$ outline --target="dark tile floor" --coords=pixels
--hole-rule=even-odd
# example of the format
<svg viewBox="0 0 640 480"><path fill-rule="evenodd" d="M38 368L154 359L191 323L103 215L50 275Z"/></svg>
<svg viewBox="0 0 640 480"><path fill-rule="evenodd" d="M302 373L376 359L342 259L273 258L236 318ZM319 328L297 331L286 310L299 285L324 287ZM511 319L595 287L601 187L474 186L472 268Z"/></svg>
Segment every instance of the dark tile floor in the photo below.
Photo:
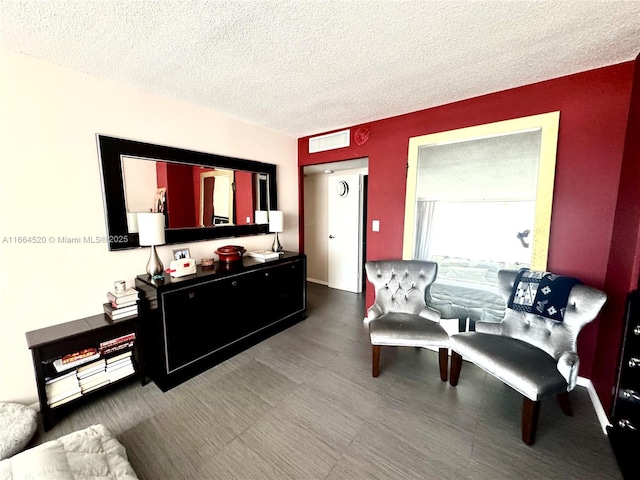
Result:
<svg viewBox="0 0 640 480"><path fill-rule="evenodd" d="M133 467L142 479L424 479L621 479L608 439L603 433L586 390L579 386L570 394L575 416L565 418L555 400L543 401L536 443L530 448L520 441L521 396L473 365L465 362L457 388L439 381L437 352L407 348L386 348L382 350L380 378L372 378L367 326L363 323L365 297L314 284L308 284L308 318L164 394L153 383L143 387L133 382L75 410L48 433L39 432L35 442L39 443L94 423L102 423L114 432L126 448Z"/></svg>

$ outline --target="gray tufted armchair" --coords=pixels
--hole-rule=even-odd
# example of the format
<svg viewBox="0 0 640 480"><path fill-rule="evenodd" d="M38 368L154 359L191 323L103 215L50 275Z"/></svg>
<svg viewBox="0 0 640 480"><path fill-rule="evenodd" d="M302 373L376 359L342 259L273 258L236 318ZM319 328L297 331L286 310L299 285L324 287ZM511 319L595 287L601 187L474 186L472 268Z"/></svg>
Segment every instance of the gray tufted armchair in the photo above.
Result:
<svg viewBox="0 0 640 480"><path fill-rule="evenodd" d="M578 374L579 360L577 353L577 338L582 328L597 316L606 300L606 293L579 283L571 288L563 321L557 321L530 313L525 313L508 308L501 323L485 322L476 322L476 331L451 335L451 345L452 352L450 384L454 387L458 382L463 358L473 363L523 395L522 426L522 440L528 445L534 444L541 399L556 394L562 410L568 416L572 415L568 394L575 386ZM503 299L508 302L518 272L513 270L501 270L498 274L498 288Z"/></svg>
<svg viewBox="0 0 640 480"><path fill-rule="evenodd" d="M375 287L375 302L368 310L369 331L372 348L372 372L374 377L379 376L380 346L439 347L439 356L440 376L443 382L447 380L447 371L449 336L439 323L441 313L427 306L425 302L426 291L435 280L437 273L437 263L433 262L412 260L383 260L366 262L365 267L368 280Z"/></svg>

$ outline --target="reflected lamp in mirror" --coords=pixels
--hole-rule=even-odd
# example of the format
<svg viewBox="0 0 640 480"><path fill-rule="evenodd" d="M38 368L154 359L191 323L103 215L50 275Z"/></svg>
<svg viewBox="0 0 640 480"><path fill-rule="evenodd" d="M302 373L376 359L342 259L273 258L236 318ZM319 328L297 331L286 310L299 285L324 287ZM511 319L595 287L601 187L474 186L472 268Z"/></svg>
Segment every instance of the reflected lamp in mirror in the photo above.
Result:
<svg viewBox="0 0 640 480"><path fill-rule="evenodd" d="M163 245L165 242L165 221L164 214L160 213L137 213L137 220L140 246L151 246L150 256L146 270L149 276L153 279L162 279L163 275L164 267L157 253L156 248L157 245Z"/></svg>
<svg viewBox="0 0 640 480"><path fill-rule="evenodd" d="M255 223L260 225L261 224L268 224L269 220L268 211L264 210L256 210L255 213Z"/></svg>
<svg viewBox="0 0 640 480"><path fill-rule="evenodd" d="M138 233L138 216L137 218L138 213L132 212L127 212L126 217L127 215L127 224L128 232L131 233Z"/></svg>
<svg viewBox="0 0 640 480"><path fill-rule="evenodd" d="M272 247L272 251L277 252L284 252L283 248L279 240L278 233L283 232L283 211L271 210L269 213L269 231L275 234L273 243Z"/></svg>

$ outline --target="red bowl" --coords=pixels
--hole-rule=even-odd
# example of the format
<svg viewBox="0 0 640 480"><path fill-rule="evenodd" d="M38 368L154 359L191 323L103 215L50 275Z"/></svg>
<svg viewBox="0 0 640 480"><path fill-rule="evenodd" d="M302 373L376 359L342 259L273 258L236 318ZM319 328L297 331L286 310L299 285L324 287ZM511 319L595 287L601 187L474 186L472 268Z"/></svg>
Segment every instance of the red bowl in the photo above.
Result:
<svg viewBox="0 0 640 480"><path fill-rule="evenodd" d="M229 245L227 246L219 247L215 252L219 257L220 261L228 263L242 260L242 257L246 250L243 246Z"/></svg>

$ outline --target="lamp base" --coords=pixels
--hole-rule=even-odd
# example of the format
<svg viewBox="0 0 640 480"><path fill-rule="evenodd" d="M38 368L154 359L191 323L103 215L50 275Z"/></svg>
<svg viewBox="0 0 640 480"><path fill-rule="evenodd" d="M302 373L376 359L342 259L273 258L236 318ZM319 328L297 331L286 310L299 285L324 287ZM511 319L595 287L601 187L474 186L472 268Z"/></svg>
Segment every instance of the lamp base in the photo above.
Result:
<svg viewBox="0 0 640 480"><path fill-rule="evenodd" d="M278 235L278 232L275 232L274 240L273 243L272 247L272 251L277 252L283 252L284 250L281 244L280 243Z"/></svg>
<svg viewBox="0 0 640 480"><path fill-rule="evenodd" d="M164 267L157 253L155 245L152 245L149 259L146 270L147 274L153 279L159 279L164 278Z"/></svg>

